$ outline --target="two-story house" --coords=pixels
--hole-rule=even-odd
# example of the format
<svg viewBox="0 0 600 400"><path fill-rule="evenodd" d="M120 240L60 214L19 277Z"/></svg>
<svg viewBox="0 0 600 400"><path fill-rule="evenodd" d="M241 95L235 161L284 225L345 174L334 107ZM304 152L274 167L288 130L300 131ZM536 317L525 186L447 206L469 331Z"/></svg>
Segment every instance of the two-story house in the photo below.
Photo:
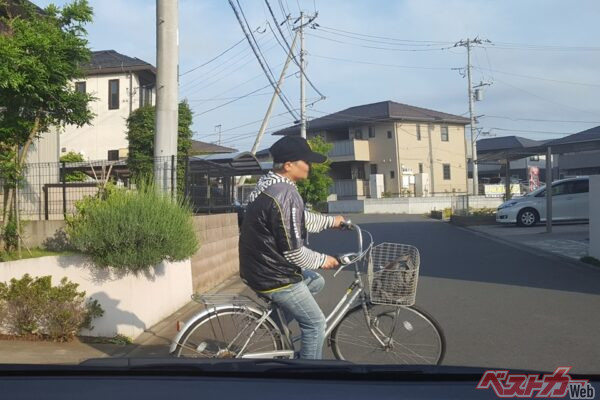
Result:
<svg viewBox="0 0 600 400"><path fill-rule="evenodd" d="M80 81L74 82L76 90L87 92L95 96L96 100L89 104L89 108L95 115L94 120L88 125L82 127L68 126L60 135L59 140L60 154L72 151L83 154L86 159L95 160L112 160L127 157L128 142L126 138L126 121L132 111L142 106L154 104L155 96L156 68L145 61L118 53L113 50L93 51L90 63L84 67L86 74L86 78Z"/></svg>
<svg viewBox="0 0 600 400"><path fill-rule="evenodd" d="M379 174L383 176L384 189L390 196L411 195L423 196L466 193L467 183L465 126L469 123L468 118L390 101L375 103L353 107L312 120L308 123L307 137L321 136L334 145L329 155L331 166L330 174L334 181L332 191L339 198L361 198L368 195L370 176ZM298 135L300 131L299 124L277 131L273 135Z"/></svg>

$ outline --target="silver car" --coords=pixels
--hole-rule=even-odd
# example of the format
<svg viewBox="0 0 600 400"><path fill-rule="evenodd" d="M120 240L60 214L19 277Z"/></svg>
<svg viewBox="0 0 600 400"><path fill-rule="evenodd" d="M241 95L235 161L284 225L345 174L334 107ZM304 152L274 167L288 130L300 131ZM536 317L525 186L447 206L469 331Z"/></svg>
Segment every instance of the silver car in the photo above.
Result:
<svg viewBox="0 0 600 400"><path fill-rule="evenodd" d="M589 177L579 177L560 180L552 183L552 221L578 220L589 220ZM520 226L532 226L540 222L546 221L546 187L544 186L522 197L515 198L505 202L498 207L496 217L496 221L500 223L515 223Z"/></svg>

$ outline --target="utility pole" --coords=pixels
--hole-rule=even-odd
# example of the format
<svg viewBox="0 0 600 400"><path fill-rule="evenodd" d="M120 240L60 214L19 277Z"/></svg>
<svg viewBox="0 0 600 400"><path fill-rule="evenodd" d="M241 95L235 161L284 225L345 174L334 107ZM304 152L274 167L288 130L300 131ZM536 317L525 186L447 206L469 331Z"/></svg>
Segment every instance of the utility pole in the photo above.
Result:
<svg viewBox="0 0 600 400"><path fill-rule="evenodd" d="M218 143L220 146L222 142L221 138L222 140L221 130L222 132L222 125L220 124L215 126L215 130L217 131L218 135Z"/></svg>
<svg viewBox="0 0 600 400"><path fill-rule="evenodd" d="M304 15L302 11L300 14L300 25L299 29L300 35L300 48L301 46L300 55L300 87L301 119L301 137L306 139L306 115L305 92L305 87L304 72L305 68L304 35Z"/></svg>
<svg viewBox="0 0 600 400"><path fill-rule="evenodd" d="M175 179L176 169L172 163L177 154L178 110L178 0L156 0L157 50L156 103L156 117L154 147L155 182L158 188L165 192L170 192L175 189L171 187Z"/></svg>
<svg viewBox="0 0 600 400"><path fill-rule="evenodd" d="M467 51L467 67L466 72L468 84L469 109L470 119L470 129L471 151L472 155L471 160L473 181L473 195L478 195L478 173L477 156L475 128L476 120L474 112L474 98L472 82L472 77L471 52L472 46L475 44L492 43L488 40L484 40L477 37L476 38L463 40L455 43L454 47L466 47ZM479 87L486 85L482 83Z"/></svg>
<svg viewBox="0 0 600 400"><path fill-rule="evenodd" d="M306 117L305 84L305 71L306 67L305 62L304 35L304 28L313 22L316 18L317 14L310 16L305 16L303 12L300 12L300 17L297 18L295 22L301 21L299 25L293 29L299 32L300 40L300 123L301 137L306 138L307 119ZM309 20L305 23L305 17Z"/></svg>

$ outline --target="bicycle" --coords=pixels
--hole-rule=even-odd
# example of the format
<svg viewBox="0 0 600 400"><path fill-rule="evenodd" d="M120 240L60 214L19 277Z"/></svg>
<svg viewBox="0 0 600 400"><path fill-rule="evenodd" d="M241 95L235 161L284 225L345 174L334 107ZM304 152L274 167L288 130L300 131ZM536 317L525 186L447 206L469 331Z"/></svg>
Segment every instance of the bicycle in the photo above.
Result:
<svg viewBox="0 0 600 400"><path fill-rule="evenodd" d="M439 324L427 314L414 306L419 272L420 254L414 246L392 243L382 243L373 247L373 236L348 220L344 227L357 233L358 251L338 256L341 265L334 277L349 265L355 265L355 278L333 310L326 318L327 323L326 334L327 342L337 359L367 364L441 364L445 353L445 339ZM276 323L270 315L277 313L281 322L283 314L265 297L258 296L265 304L264 306L245 296L226 294L192 295L192 299L206 306L204 310L190 319L180 331L172 343L170 353L178 357L239 358L294 358L294 343L300 340L300 335L291 339L289 328ZM363 252L363 231L369 235L371 241ZM365 266L367 271L367 282L362 282Z"/></svg>

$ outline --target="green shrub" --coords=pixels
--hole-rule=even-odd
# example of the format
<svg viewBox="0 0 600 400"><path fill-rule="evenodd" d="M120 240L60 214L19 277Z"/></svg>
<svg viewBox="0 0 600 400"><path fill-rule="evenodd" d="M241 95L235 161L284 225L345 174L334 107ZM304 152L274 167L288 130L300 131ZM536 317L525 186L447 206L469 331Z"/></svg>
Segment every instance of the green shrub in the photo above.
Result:
<svg viewBox="0 0 600 400"><path fill-rule="evenodd" d="M70 340L83 328L92 329L92 320L103 315L104 311L96 300L85 301L85 292L77 292L78 285L63 278L58 286L51 286L51 276L46 276L33 278L26 273L21 279L11 279L10 284L0 283L0 326L11 334L20 335L30 334L44 336L60 341Z"/></svg>
<svg viewBox="0 0 600 400"><path fill-rule="evenodd" d="M0 236L4 243L4 249L7 253L16 249L18 245L19 233L17 227L17 223L16 219L12 213L11 214L7 222L4 226L0 231Z"/></svg>
<svg viewBox="0 0 600 400"><path fill-rule="evenodd" d="M65 182L83 182L87 180L88 176L84 172L80 171L71 172L65 173ZM83 162L84 160L83 156L79 153L71 151L72 152L67 153L60 157L61 162L71 163L78 162Z"/></svg>
<svg viewBox="0 0 600 400"><path fill-rule="evenodd" d="M487 208L483 207L485 208L470 208L469 211L470 215L475 216L494 216L496 213L496 209L492 208Z"/></svg>
<svg viewBox="0 0 600 400"><path fill-rule="evenodd" d="M141 272L150 268L163 260L172 261L182 261L192 256L198 247L189 207L181 201L174 201L169 196L158 191L150 184L141 184L135 191L111 187L94 197L88 197L77 204L75 216L67 220L67 234L72 245L81 252L90 256L95 265L102 267L112 267L123 271Z"/></svg>

